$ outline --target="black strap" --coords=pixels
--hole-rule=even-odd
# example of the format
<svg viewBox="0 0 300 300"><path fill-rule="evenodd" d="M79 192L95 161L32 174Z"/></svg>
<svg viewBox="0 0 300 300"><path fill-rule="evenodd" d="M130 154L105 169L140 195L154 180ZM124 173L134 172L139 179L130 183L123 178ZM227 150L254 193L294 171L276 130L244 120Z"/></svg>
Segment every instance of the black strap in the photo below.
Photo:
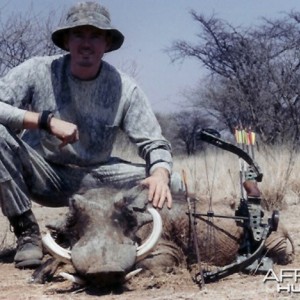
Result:
<svg viewBox="0 0 300 300"><path fill-rule="evenodd" d="M52 117L53 117L53 113L51 111L45 110L40 113L38 123L38 127L43 130L50 132L50 128L49 124Z"/></svg>

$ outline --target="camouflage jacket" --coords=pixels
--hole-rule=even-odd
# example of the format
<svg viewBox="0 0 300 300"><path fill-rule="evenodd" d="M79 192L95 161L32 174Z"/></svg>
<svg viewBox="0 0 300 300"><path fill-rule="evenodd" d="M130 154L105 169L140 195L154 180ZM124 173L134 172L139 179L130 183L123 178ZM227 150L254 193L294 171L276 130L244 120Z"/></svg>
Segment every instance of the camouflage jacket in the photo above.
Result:
<svg viewBox="0 0 300 300"><path fill-rule="evenodd" d="M169 142L162 136L160 127L145 95L133 80L106 62L102 62L101 69L96 79L88 81L82 81L75 78L70 74L70 55L39 57L32 58L9 71L9 73L0 80L0 123L12 129L22 129L23 120L26 110L31 110L37 112L48 110L52 111L56 117L77 124L79 131L80 140L74 144L70 144L61 149L57 148L60 142L57 138L43 130L28 130L23 136L25 141L49 161L60 164L72 164L80 166L90 166L105 163L110 157L118 128L124 131L129 137L131 141L137 145L139 154L146 162L151 172L158 166L165 167L170 171L172 166L171 148Z"/></svg>

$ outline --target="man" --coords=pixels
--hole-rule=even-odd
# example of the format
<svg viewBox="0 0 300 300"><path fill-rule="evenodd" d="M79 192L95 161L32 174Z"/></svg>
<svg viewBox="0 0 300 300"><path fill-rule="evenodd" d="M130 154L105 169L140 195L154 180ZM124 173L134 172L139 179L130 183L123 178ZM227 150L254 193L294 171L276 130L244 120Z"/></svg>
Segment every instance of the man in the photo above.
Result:
<svg viewBox="0 0 300 300"><path fill-rule="evenodd" d="M97 3L85 2L76 5L69 10L64 25L53 32L52 39L55 45L69 52L65 55L48 57L35 57L12 69L0 82L0 201L3 214L7 216L17 238L17 251L14 259L17 267L22 268L39 266L43 257L39 227L31 209L31 200L46 206L58 207L68 205L68 197L82 189L98 187L109 185L121 188L141 183L149 188L149 199L155 207L161 208L165 201L170 209L172 201L169 185L172 163L171 150L170 145L161 134L159 125L144 94L135 82L102 59L104 53L116 50L121 47L124 37L120 31L112 27L108 11ZM141 157L146 161L146 165L133 164L110 156L118 127L122 129L137 146ZM15 134L25 129L22 136Z"/></svg>

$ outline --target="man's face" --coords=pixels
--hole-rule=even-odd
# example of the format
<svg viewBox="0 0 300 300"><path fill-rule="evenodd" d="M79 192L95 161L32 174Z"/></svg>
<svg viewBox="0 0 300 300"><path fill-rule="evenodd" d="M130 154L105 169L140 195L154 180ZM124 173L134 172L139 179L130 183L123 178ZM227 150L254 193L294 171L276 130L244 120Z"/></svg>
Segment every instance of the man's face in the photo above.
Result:
<svg viewBox="0 0 300 300"><path fill-rule="evenodd" d="M92 68L99 67L103 55L108 48L109 44L108 38L105 31L96 28L91 26L82 26L70 29L68 37L66 40L66 45L70 52L72 59L72 64L78 68Z"/></svg>

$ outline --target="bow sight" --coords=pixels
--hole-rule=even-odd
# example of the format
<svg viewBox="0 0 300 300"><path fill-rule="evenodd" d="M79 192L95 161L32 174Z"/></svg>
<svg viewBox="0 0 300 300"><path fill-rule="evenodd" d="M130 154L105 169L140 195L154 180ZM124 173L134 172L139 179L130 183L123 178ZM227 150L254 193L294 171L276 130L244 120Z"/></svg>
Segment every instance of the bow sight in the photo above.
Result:
<svg viewBox="0 0 300 300"><path fill-rule="evenodd" d="M221 139L220 135L217 131L209 129L202 129L197 132L197 139L201 140L237 155L247 163L247 167L243 172L242 190L243 188L247 194L242 193L239 205L235 212L235 216L218 215L211 211L204 213L193 213L189 212L190 216L200 219L204 217L213 218L230 218L235 220L244 229L243 239L235 262L220 268L213 272L201 270L201 275L205 282L211 282L240 271L246 271L252 273L265 273L272 268L273 262L271 258L264 256L265 244L266 239L272 231L276 231L278 226L279 219L279 215L278 211L273 211L272 217L265 220L264 216L264 212L261 206L261 194L256 183L262 181L263 176L258 165L249 154L242 149Z"/></svg>

